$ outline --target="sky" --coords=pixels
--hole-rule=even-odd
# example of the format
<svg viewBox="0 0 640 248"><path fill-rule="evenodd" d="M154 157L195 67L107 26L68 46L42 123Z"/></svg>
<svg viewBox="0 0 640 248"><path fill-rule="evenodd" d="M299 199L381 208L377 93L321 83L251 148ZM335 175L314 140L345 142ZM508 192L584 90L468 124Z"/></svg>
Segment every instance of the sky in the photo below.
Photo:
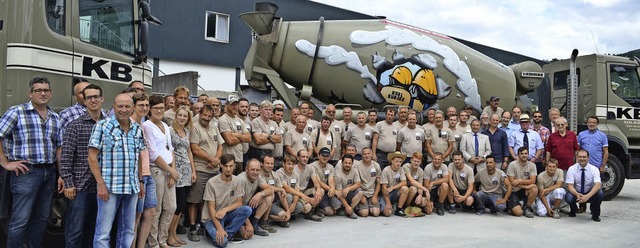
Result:
<svg viewBox="0 0 640 248"><path fill-rule="evenodd" d="M449 0L445 1L427 0L406 0L402 1L378 0L313 0L326 4L370 15L385 16L389 19L440 33L543 60L560 59L568 58L575 47L581 55L597 53L602 54L619 54L640 48L640 9L640 0L531 0L527 1L515 0Z"/></svg>

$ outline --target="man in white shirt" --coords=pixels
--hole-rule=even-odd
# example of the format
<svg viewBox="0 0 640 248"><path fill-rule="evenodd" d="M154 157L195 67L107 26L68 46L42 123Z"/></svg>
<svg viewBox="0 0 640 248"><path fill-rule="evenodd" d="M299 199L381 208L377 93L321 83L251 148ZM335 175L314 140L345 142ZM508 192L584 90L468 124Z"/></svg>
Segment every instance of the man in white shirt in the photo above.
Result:
<svg viewBox="0 0 640 248"><path fill-rule="evenodd" d="M565 197L568 204L570 205L570 210L569 217L576 217L577 207L576 203L585 203L589 202L593 221L600 222L601 203L604 197L602 189L602 186L599 169L595 166L588 163L589 159L589 153L585 150L579 150L577 153L577 163L568 168L566 180L568 193Z"/></svg>

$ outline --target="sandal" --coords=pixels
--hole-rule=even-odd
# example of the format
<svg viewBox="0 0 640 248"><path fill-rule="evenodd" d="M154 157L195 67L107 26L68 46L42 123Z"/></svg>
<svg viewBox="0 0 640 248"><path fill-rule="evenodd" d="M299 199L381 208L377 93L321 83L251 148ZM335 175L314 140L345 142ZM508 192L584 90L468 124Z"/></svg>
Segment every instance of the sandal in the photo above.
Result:
<svg viewBox="0 0 640 248"><path fill-rule="evenodd" d="M187 243L187 242L181 239L177 236L175 236L174 239L179 243L182 245L186 245Z"/></svg>
<svg viewBox="0 0 640 248"><path fill-rule="evenodd" d="M166 244L172 247L180 247L182 244L174 239L167 239L167 243Z"/></svg>

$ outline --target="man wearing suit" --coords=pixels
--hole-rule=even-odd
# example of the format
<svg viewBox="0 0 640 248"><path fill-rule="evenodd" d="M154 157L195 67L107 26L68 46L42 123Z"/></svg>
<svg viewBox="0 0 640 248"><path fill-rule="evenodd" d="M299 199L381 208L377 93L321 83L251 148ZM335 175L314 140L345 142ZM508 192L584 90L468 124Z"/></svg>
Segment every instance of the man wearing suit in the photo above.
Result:
<svg viewBox="0 0 640 248"><path fill-rule="evenodd" d="M480 171L482 169L486 169L486 156L491 155L491 144L488 136L480 133L480 120L473 120L471 123L472 132L464 134L461 141L460 146L460 150L463 155L465 163L469 166L474 169L474 172Z"/></svg>

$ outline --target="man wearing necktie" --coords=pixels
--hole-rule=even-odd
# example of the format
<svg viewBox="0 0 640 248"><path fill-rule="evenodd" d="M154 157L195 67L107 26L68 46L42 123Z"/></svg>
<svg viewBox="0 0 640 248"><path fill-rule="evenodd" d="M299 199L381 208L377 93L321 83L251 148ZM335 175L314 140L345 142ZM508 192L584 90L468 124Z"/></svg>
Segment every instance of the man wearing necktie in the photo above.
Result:
<svg viewBox="0 0 640 248"><path fill-rule="evenodd" d="M529 130L529 125L530 117L526 114L522 114L520 117L520 125L521 129L517 131L515 130L512 132L508 140L509 144L509 150L513 160L518 160L518 156L517 152L520 147L524 147L528 148L529 154L528 161L532 162L538 166L537 164L542 162L542 154L544 150L544 145L539 134L533 130Z"/></svg>
<svg viewBox="0 0 640 248"><path fill-rule="evenodd" d="M460 144L460 151L462 152L465 164L472 168L476 173L482 169L486 169L486 163L485 158L492 153L490 140L488 136L480 133L480 120L473 120L471 123L472 132L464 134L462 140Z"/></svg>
<svg viewBox="0 0 640 248"><path fill-rule="evenodd" d="M593 221L600 222L601 203L603 200L603 193L599 169L595 166L588 163L589 159L589 153L585 150L579 150L577 153L577 163L568 168L566 180L568 193L565 197L567 202L570 206L571 210L568 217L575 217L577 210L577 203L591 203L590 208Z"/></svg>

